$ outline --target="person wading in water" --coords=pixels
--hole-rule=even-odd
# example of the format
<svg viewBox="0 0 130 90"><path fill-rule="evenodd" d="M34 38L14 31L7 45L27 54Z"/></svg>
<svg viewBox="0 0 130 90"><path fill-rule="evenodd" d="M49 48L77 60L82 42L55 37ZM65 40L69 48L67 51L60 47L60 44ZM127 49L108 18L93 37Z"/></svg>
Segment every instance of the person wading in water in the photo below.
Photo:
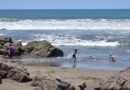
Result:
<svg viewBox="0 0 130 90"><path fill-rule="evenodd" d="M72 54L72 59L75 63L76 61L76 59L77 49L75 49L73 55Z"/></svg>

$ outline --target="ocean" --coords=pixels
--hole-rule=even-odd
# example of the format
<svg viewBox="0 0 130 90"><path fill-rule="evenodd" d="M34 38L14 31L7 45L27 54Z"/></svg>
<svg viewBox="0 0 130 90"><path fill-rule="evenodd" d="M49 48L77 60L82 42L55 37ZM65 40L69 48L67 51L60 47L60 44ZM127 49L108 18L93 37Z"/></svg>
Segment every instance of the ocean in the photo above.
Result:
<svg viewBox="0 0 130 90"><path fill-rule="evenodd" d="M12 37L15 43L19 40L22 40L23 44L25 44L31 41L38 40L38 41L45 40L51 42L54 46L59 48L63 50L65 55L66 56L62 57L47 59L40 58L36 60L36 59L24 57L20 60L21 63L29 65L43 65L48 63L55 64L58 66L63 67L87 68L101 69L114 70L121 70L125 69L130 66L130 59L129 61L130 55L130 10L128 9L109 9L105 10L105 9L101 10L95 9L82 10L78 9L80 10L0 10L0 36L7 36ZM78 49L77 60L75 64L71 62L71 60L74 49ZM113 63L109 61L109 55L111 54L116 58L116 62L113 62ZM91 60L87 58L91 56L95 58L95 60ZM7 29L5 30L2 29Z"/></svg>

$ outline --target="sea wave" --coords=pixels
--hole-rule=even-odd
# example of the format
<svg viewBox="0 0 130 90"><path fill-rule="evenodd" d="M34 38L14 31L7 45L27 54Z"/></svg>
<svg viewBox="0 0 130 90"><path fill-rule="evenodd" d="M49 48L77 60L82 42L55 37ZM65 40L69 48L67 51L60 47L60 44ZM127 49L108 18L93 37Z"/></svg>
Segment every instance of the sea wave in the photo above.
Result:
<svg viewBox="0 0 130 90"><path fill-rule="evenodd" d="M116 41L110 42L106 40L85 40L74 37L62 37L56 36L54 37L53 35L47 36L49 35L45 36L45 34L42 38L42 36L35 38L35 40L40 40L38 41L46 40L52 43L53 45L58 46L87 46L92 47L90 46L94 47L97 46L102 47L106 47L110 46L111 47L115 47L121 45L117 42L119 41Z"/></svg>
<svg viewBox="0 0 130 90"><path fill-rule="evenodd" d="M45 36L43 37L38 37L32 40L36 41L35 40L37 41L41 41L46 40L53 44L53 45L58 46L83 46L94 47L98 46L96 47L110 47L125 46L130 46L130 40L125 40L113 41L105 39L97 40L86 40L80 39L73 37L58 37L54 36L56 37L48 36L47 37ZM31 40L23 42L24 47L27 43L33 41Z"/></svg>
<svg viewBox="0 0 130 90"><path fill-rule="evenodd" d="M4 29L3 28L10 30L37 30L35 29L40 30L50 30L48 29L53 30L53 29L56 30L71 30L76 29L85 30L89 29L90 31L91 29L98 30L106 29L119 30L123 29L124 30L130 30L130 19L63 19L65 20L59 19L35 19L33 20L29 19L23 20L25 19L0 19L0 29Z"/></svg>

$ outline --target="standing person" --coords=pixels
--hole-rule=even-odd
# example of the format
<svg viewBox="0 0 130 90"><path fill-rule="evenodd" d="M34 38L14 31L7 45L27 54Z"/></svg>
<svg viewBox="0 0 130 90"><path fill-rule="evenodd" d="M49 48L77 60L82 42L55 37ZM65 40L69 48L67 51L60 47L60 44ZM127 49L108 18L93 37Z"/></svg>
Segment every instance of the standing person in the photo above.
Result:
<svg viewBox="0 0 130 90"><path fill-rule="evenodd" d="M18 48L18 54L21 55L23 54L22 43L22 41L20 39L17 44Z"/></svg>
<svg viewBox="0 0 130 90"><path fill-rule="evenodd" d="M12 38L9 38L9 43L13 43Z"/></svg>
<svg viewBox="0 0 130 90"><path fill-rule="evenodd" d="M14 48L12 43L9 43L9 46L7 47L8 51L7 50L9 58L13 58L11 57L14 56Z"/></svg>
<svg viewBox="0 0 130 90"><path fill-rule="evenodd" d="M75 49L73 54L72 57L73 61L76 62L76 59L77 49Z"/></svg>

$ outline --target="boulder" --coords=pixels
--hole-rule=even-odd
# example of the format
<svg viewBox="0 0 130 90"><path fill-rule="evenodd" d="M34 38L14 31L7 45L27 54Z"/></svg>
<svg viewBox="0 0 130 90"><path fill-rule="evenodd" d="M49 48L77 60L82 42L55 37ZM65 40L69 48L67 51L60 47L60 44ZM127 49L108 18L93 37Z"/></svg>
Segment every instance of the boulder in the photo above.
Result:
<svg viewBox="0 0 130 90"><path fill-rule="evenodd" d="M4 43L13 42L12 39L13 38L8 37L0 36L0 43Z"/></svg>
<svg viewBox="0 0 130 90"><path fill-rule="evenodd" d="M27 82L33 80L28 76L30 75L26 72L22 70L20 70L16 68L14 69L12 69L8 71L8 73L7 77L17 81L20 82Z"/></svg>
<svg viewBox="0 0 130 90"><path fill-rule="evenodd" d="M13 65L9 63L4 62L0 62L0 75L2 78L6 78L7 77L13 80L20 82L27 82L32 80L29 75L29 72L25 69L24 69L21 67L19 67L15 65Z"/></svg>
<svg viewBox="0 0 130 90"><path fill-rule="evenodd" d="M45 76L41 77L37 76L33 78L33 81L31 85L37 87L41 87L42 90L85 90L86 88L86 83L83 83L76 86L71 84L71 83L68 82L62 79L57 78L50 75L51 76L47 75L49 76Z"/></svg>
<svg viewBox="0 0 130 90"><path fill-rule="evenodd" d="M4 62L0 62L0 71L8 71L14 68L15 68L15 67L8 63Z"/></svg>
<svg viewBox="0 0 130 90"><path fill-rule="evenodd" d="M0 70L0 75L2 79L6 78L7 76L7 71L2 70L4 71Z"/></svg>
<svg viewBox="0 0 130 90"><path fill-rule="evenodd" d="M119 73L114 76L110 78L106 81L100 84L102 85L100 87L95 89L96 90L130 90L130 68L127 69L123 71L120 71Z"/></svg>
<svg viewBox="0 0 130 90"><path fill-rule="evenodd" d="M1 49L0 50L0 55L6 55L7 54L7 50L3 48Z"/></svg>
<svg viewBox="0 0 130 90"><path fill-rule="evenodd" d="M13 43L12 38L8 37L0 36L0 55L7 55L7 44L10 43L8 42Z"/></svg>
<svg viewBox="0 0 130 90"><path fill-rule="evenodd" d="M55 46L50 45L52 44L46 41L31 41L33 42L29 42L25 47L25 53L31 55L29 56L40 57L54 57L63 56L64 55L63 51L59 49L54 47Z"/></svg>
<svg viewBox="0 0 130 90"><path fill-rule="evenodd" d="M2 84L2 78L0 74L0 84Z"/></svg>

